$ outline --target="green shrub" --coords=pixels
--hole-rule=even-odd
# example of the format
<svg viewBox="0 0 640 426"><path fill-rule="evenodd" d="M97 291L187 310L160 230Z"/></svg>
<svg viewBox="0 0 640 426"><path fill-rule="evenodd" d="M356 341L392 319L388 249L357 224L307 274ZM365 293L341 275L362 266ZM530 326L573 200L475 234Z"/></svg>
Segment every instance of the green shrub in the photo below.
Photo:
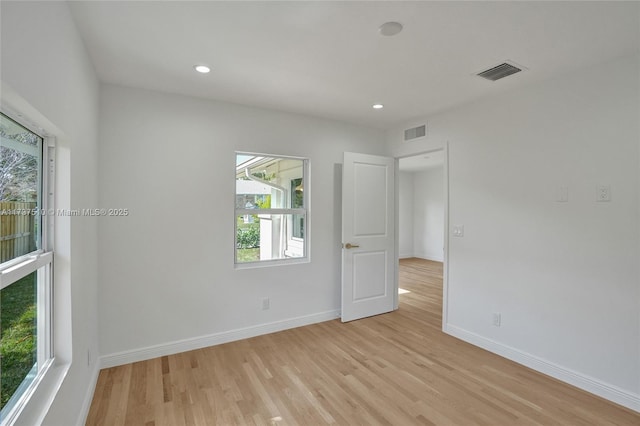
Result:
<svg viewBox="0 0 640 426"><path fill-rule="evenodd" d="M243 227L244 228L237 227L237 248L241 249L256 248L260 246L260 235L259 224L252 224L251 226Z"/></svg>

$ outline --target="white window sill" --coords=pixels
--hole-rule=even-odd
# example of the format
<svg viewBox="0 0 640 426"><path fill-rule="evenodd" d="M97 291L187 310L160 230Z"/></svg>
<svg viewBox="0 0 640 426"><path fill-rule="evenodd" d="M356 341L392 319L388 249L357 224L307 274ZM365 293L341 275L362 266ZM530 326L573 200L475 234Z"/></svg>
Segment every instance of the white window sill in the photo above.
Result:
<svg viewBox="0 0 640 426"><path fill-rule="evenodd" d="M298 258L291 258L272 260L258 261L254 262L238 263L235 264L235 269L241 270L242 269L250 269L268 267L278 266L295 265L299 264L310 263L310 259L307 257L302 257Z"/></svg>
<svg viewBox="0 0 640 426"><path fill-rule="evenodd" d="M55 359L32 385L33 389L25 398L24 402L18 404L15 411L10 418L2 418L0 422L0 426L19 425L36 425L42 423L69 369L69 364L56 364Z"/></svg>

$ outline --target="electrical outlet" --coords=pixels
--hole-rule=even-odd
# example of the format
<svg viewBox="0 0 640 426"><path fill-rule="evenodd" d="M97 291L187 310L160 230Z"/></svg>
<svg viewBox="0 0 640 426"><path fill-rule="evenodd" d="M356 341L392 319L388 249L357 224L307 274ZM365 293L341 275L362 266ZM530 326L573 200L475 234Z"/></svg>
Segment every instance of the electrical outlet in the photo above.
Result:
<svg viewBox="0 0 640 426"><path fill-rule="evenodd" d="M501 325L501 313L493 313L493 325L497 327L500 327Z"/></svg>
<svg viewBox="0 0 640 426"><path fill-rule="evenodd" d="M607 202L611 201L611 186L609 185L597 185L596 190L596 201L599 202Z"/></svg>
<svg viewBox="0 0 640 426"><path fill-rule="evenodd" d="M262 310L269 310L270 308L270 299L268 298L263 298L262 301Z"/></svg>

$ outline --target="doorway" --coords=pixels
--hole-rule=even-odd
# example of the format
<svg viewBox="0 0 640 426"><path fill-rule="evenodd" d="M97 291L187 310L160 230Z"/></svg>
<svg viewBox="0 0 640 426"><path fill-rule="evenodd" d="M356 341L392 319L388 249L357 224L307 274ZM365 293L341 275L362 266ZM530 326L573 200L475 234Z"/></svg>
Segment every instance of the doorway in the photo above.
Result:
<svg viewBox="0 0 640 426"><path fill-rule="evenodd" d="M447 227L448 183L446 153L445 148L398 159L398 211L397 233L398 237L399 285L399 299L408 290L401 287L408 273L412 276L413 287L416 292L416 283L425 280L424 292L433 292L432 296L442 302L442 327L446 322L446 291ZM430 273L421 275L420 271L426 269L430 271L440 270L444 276L441 287L435 290L432 284L426 285L430 280Z"/></svg>

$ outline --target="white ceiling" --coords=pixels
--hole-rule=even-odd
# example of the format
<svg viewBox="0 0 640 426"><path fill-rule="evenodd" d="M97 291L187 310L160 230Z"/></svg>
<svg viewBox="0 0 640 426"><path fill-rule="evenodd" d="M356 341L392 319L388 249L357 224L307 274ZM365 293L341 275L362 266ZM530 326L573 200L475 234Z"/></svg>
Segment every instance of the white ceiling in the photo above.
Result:
<svg viewBox="0 0 640 426"><path fill-rule="evenodd" d="M105 82L195 96L312 115L383 128L388 128L414 118L431 114L480 98L587 67L640 51L640 2L240 2L130 1L120 2L76 1L69 4L101 81ZM523 65L530 69L495 83L472 75L506 60ZM376 30L385 21L399 21L405 29L395 37L381 37ZM210 64L212 72L206 75L197 74L192 67L198 63ZM371 105L378 102L385 104L384 110L372 110Z"/></svg>

